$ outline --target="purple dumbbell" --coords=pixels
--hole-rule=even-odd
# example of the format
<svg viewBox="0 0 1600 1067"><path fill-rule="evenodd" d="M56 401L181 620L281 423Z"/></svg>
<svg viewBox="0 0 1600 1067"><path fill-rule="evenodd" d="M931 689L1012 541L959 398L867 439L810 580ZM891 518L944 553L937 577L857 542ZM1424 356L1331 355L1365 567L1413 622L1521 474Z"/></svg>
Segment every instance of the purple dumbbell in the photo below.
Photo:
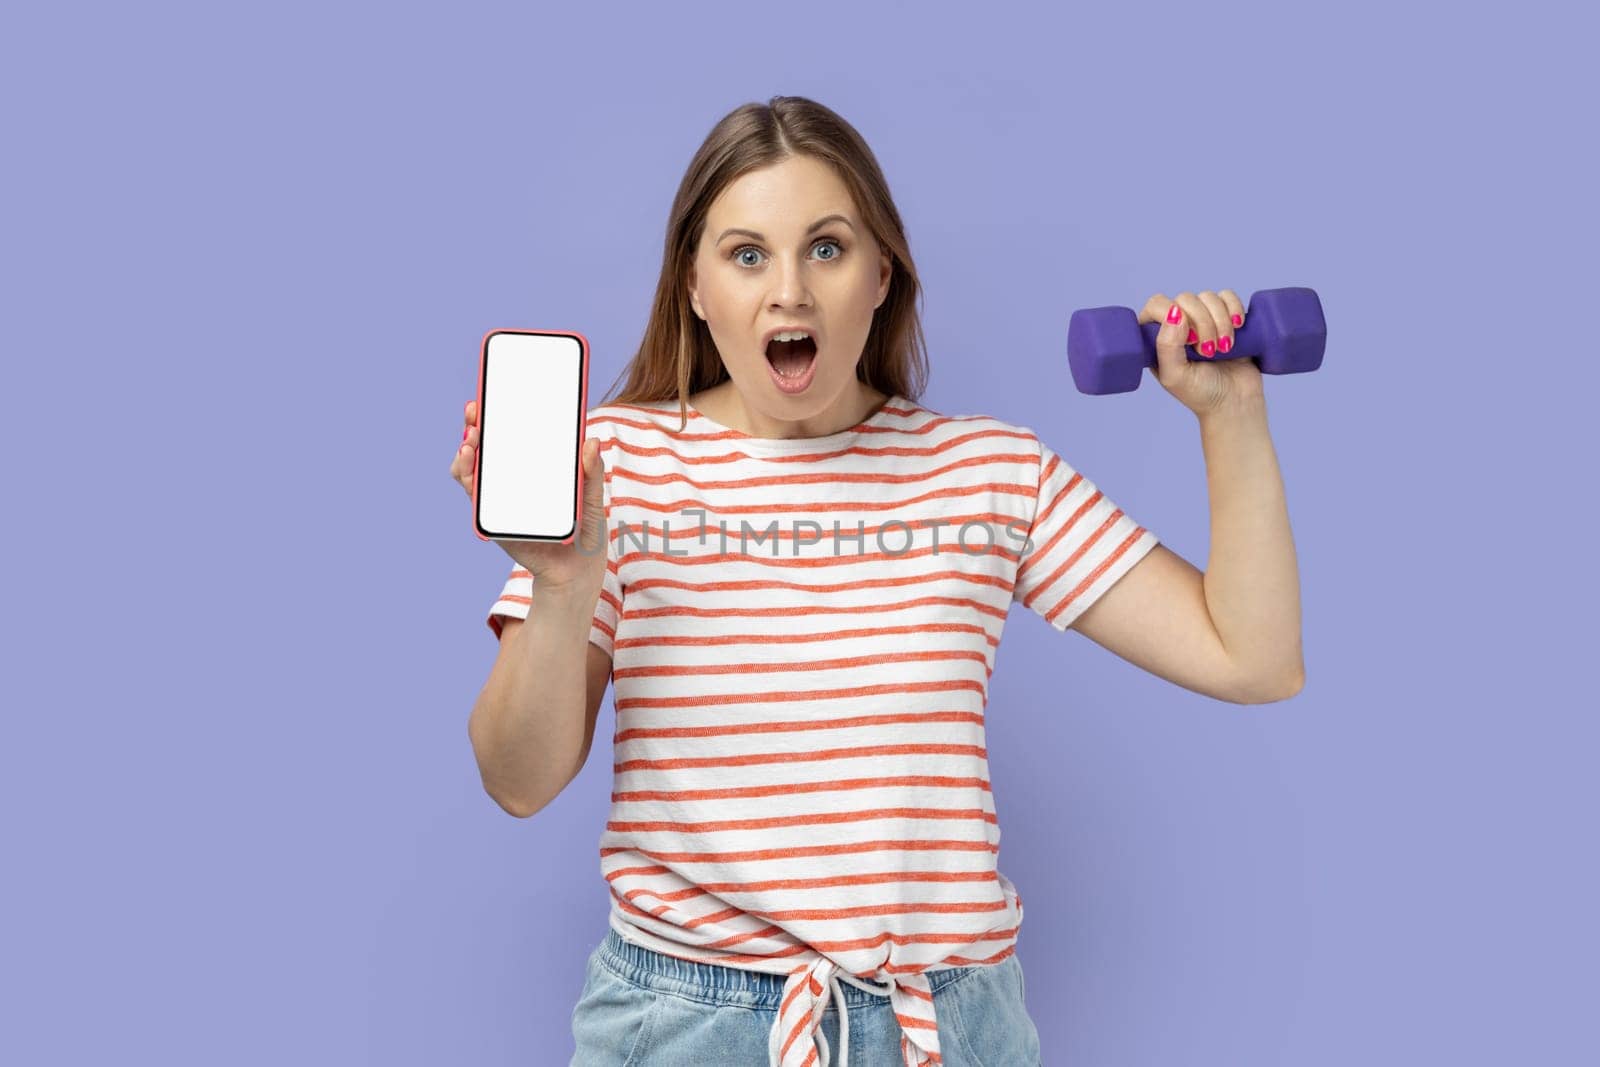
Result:
<svg viewBox="0 0 1600 1067"><path fill-rule="evenodd" d="M1314 371L1321 365L1326 345L1326 328L1321 304L1314 290L1302 286L1256 291L1248 302L1243 325L1235 331L1232 349L1213 358L1220 360L1253 356L1263 374L1284 374ZM1076 310L1070 318L1067 341L1069 365L1075 384L1081 392L1098 395L1131 391L1139 387L1144 367L1157 367L1156 341L1162 322L1139 323L1137 311L1119 305ZM1187 353L1189 360L1206 360L1190 347Z"/></svg>

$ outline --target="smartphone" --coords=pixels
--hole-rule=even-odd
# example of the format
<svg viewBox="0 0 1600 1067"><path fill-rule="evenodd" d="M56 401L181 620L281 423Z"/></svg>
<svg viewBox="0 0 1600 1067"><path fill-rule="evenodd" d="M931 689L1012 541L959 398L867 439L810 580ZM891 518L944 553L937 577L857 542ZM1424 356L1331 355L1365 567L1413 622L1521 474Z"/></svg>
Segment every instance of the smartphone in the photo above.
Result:
<svg viewBox="0 0 1600 1067"><path fill-rule="evenodd" d="M573 542L579 526L583 488L581 449L585 437L589 352L586 337L573 331L498 329L487 331L481 345L478 392L479 446L477 450L473 498L473 527L480 540Z"/></svg>

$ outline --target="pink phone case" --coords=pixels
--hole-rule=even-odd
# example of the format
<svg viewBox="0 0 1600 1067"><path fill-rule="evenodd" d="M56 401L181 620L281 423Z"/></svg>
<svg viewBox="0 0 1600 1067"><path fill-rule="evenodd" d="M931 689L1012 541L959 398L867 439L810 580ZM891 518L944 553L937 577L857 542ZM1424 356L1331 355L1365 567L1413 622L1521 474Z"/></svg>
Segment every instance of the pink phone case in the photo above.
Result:
<svg viewBox="0 0 1600 1067"><path fill-rule="evenodd" d="M493 541L478 526L478 476L481 465L481 422L484 410L484 380L489 338L498 333L510 333L540 336L574 337L580 344L580 405L576 502L572 535L559 541L538 539L547 543L569 544L574 542L581 528L581 514L584 495L584 475L581 452L587 429L587 396L589 361L589 346L585 336L575 331L506 328L487 330L481 341L477 392L480 420L480 447L474 451L474 471L471 521L475 535L481 541Z"/></svg>

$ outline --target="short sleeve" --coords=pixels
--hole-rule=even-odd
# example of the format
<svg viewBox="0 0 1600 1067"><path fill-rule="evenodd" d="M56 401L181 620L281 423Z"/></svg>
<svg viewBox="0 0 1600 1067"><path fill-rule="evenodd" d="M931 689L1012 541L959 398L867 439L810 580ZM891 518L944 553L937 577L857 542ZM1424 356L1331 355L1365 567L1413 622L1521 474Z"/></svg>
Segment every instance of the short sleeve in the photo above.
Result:
<svg viewBox="0 0 1600 1067"><path fill-rule="evenodd" d="M1159 543L1155 534L1124 513L1091 482L1041 440L1037 473L1037 492L1028 538L1020 556L1012 597L1044 618L1053 627L1064 632L1081 614Z"/></svg>
<svg viewBox="0 0 1600 1067"><path fill-rule="evenodd" d="M616 552L616 525L611 519L611 482L610 461L606 460L607 472L602 493L605 511L608 518L607 566L591 622L588 640L605 651L607 655L613 655L616 628L622 607L622 589L618 574ZM519 565L514 565L498 597L489 609L487 624L498 640L502 629L501 616L509 616L526 620L530 609L533 581L532 573ZM602 456L610 441L602 437Z"/></svg>
<svg viewBox="0 0 1600 1067"><path fill-rule="evenodd" d="M608 654L612 656L616 625L621 606L621 591L614 558L609 557L612 549L608 548L607 569L592 618L588 639ZM531 604L533 577L527 569L514 564L499 596L490 607L486 622L498 639L502 628L499 616L509 616L526 620Z"/></svg>

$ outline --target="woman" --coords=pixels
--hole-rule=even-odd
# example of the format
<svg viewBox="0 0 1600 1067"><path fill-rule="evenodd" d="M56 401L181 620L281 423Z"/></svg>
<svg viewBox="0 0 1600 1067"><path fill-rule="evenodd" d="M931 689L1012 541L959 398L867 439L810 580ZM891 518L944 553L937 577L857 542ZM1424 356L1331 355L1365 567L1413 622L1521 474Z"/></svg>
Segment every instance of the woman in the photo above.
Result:
<svg viewBox="0 0 1600 1067"><path fill-rule="evenodd" d="M501 543L516 565L487 619L502 647L472 716L472 739L487 790L515 815L532 815L564 788L586 760L607 678L615 682L614 791L599 856L611 892L610 931L592 955L573 1021L578 1064L804 1064L857 1063L1038 1064L1039 1049L1016 952L1023 900L997 866L1000 833L987 772L982 713L1007 611L1012 600L1183 687L1236 703L1285 699L1301 687L1297 577L1282 489L1265 423L1260 373L1251 360L1189 361L1186 343L1211 356L1242 324L1243 307L1231 290L1151 297L1140 320L1160 318L1158 381L1198 417L1209 470L1214 548L1204 576L1123 512L1031 430L984 415L944 416L917 403L926 371L915 304L919 285L899 216L871 150L842 118L808 99L783 97L738 108L716 125L690 165L675 199L654 310L622 393L588 412L583 457L587 489L580 535L572 545ZM472 402L452 472L470 495L478 431Z"/></svg>

